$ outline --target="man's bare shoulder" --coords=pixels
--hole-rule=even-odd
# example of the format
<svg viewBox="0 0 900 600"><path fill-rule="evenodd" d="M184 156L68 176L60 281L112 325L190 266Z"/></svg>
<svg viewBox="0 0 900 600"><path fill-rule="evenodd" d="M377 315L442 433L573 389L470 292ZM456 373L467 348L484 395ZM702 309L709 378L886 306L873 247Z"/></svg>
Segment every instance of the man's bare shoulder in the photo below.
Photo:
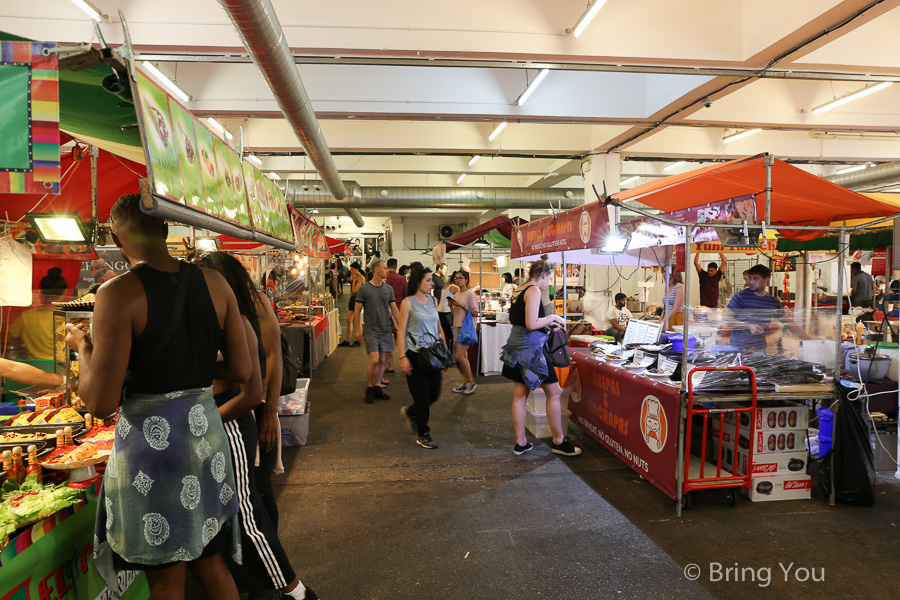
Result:
<svg viewBox="0 0 900 600"><path fill-rule="evenodd" d="M97 302L110 300L119 302L139 297L143 298L145 294L142 283L135 273L128 271L106 282L99 287L97 291Z"/></svg>

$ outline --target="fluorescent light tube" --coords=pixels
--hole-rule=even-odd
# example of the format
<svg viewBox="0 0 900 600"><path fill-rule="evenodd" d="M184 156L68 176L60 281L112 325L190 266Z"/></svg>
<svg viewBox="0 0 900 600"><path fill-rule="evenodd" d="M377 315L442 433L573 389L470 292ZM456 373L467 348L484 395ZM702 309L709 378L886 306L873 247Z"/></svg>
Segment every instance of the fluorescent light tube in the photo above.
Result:
<svg viewBox="0 0 900 600"><path fill-rule="evenodd" d="M573 37L577 39L606 2L606 0L595 0L595 2L588 7L579 20L572 31Z"/></svg>
<svg viewBox="0 0 900 600"><path fill-rule="evenodd" d="M216 130L226 138L226 140L230 140L234 137L227 129L214 118L210 117L207 120Z"/></svg>
<svg viewBox="0 0 900 600"><path fill-rule="evenodd" d="M851 93L815 108L811 111L813 115L819 115L836 107L891 86L893 82L887 81L870 87L866 87L860 90Z"/></svg>
<svg viewBox="0 0 900 600"><path fill-rule="evenodd" d="M269 172L268 175L268 177L274 180L281 180L281 178L277 173L273 172Z"/></svg>
<svg viewBox="0 0 900 600"><path fill-rule="evenodd" d="M72 0L72 2L95 21L100 22L103 17L102 13L98 9L88 2L84 0Z"/></svg>
<svg viewBox="0 0 900 600"><path fill-rule="evenodd" d="M679 161L674 163L673 163L665 167L664 168L665 171L669 171L677 168L686 164L686 161Z"/></svg>
<svg viewBox="0 0 900 600"><path fill-rule="evenodd" d="M542 69L532 82L527 87L518 98L516 102L517 105L523 105L530 96L545 78L549 72L549 69Z"/></svg>
<svg viewBox="0 0 900 600"><path fill-rule="evenodd" d="M858 165L844 168L836 171L836 174L843 174L861 170L868 168L868 165L864 164L862 165Z"/></svg>
<svg viewBox="0 0 900 600"><path fill-rule="evenodd" d="M245 154L244 157L247 160L257 165L258 166L262 166L262 161L256 156L252 154Z"/></svg>
<svg viewBox="0 0 900 600"><path fill-rule="evenodd" d="M192 101L192 97L183 90L175 83L171 80L155 66L151 63L143 60L142 64L144 68L154 75L155 78L172 92L176 96L184 102Z"/></svg>
<svg viewBox="0 0 900 600"><path fill-rule="evenodd" d="M757 128L740 131L723 137L723 143L727 143L739 139L758 133L763 129Z"/></svg>
<svg viewBox="0 0 900 600"><path fill-rule="evenodd" d="M471 166L480 159L480 155L474 155L468 162L468 166Z"/></svg>
<svg viewBox="0 0 900 600"><path fill-rule="evenodd" d="M641 177L639 176L633 176L629 178L620 182L620 186L627 185L636 181Z"/></svg>
<svg viewBox="0 0 900 600"><path fill-rule="evenodd" d="M460 175L456 182L458 184L459 184L466 178L466 174L464 173Z"/></svg>
<svg viewBox="0 0 900 600"><path fill-rule="evenodd" d="M499 134L508 124L507 122L501 122L493 131L488 137L488 141L493 141Z"/></svg>

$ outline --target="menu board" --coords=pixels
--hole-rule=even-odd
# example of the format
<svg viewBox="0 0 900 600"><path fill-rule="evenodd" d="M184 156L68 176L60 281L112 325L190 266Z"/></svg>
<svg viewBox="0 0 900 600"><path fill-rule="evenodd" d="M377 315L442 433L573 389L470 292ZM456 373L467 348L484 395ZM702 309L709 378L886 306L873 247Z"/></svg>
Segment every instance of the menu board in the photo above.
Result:
<svg viewBox="0 0 900 600"><path fill-rule="evenodd" d="M627 324L625 334L622 342L624 345L633 344L653 344L658 341L661 333L663 324L659 322L643 321L634 319L630 319Z"/></svg>
<svg viewBox="0 0 900 600"><path fill-rule="evenodd" d="M256 230L295 244L294 232L283 192L254 166L243 160L235 150L140 70L136 69L137 78L134 93L147 162L148 176L156 196L188 207L249 231Z"/></svg>

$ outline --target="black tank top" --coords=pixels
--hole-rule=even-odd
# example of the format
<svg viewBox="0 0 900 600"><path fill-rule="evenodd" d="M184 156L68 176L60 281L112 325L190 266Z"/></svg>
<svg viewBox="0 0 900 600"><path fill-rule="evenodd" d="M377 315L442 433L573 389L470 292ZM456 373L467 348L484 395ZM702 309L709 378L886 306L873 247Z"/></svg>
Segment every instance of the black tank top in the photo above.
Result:
<svg viewBox="0 0 900 600"><path fill-rule="evenodd" d="M159 394L188 389L207 387L212 384L217 355L224 335L202 271L195 265L183 263L180 268L191 270L185 302L180 324L168 349L154 366L145 367L139 381L130 381L130 375L126 377L126 389L131 393ZM145 330L133 341L129 362L129 373L135 372L142 359L146 359L162 342L169 323L173 317L178 274L160 271L145 264L141 264L132 269L142 283L147 298L148 316Z"/></svg>
<svg viewBox="0 0 900 600"><path fill-rule="evenodd" d="M514 301L510 308L509 315L509 320L512 325L519 325L527 328L526 321L526 303L524 298L525 294L529 287L536 287L534 286L529 286L521 290L521 291ZM543 318L545 314L543 302L539 302L538 318Z"/></svg>

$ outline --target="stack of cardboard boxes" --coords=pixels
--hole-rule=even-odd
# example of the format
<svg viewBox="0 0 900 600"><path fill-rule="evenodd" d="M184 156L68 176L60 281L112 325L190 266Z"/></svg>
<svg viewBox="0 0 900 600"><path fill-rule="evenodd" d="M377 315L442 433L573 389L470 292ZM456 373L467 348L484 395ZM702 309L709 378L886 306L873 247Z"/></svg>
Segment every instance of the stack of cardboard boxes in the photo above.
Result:
<svg viewBox="0 0 900 600"><path fill-rule="evenodd" d="M724 425L720 433L718 419L714 417L710 419L713 441L710 447L715 452L721 439L723 468L734 469L737 475L752 474L752 485L749 491L744 491L753 502L798 499L809 499L811 495L810 477L806 472L809 454L804 448L808 423L808 408L791 402L776 406L757 407L754 413L747 411L741 413L731 412L724 413ZM719 408L740 407L736 404L721 403ZM751 439L751 413L755 423L755 432ZM753 448L753 462L748 465L751 444Z"/></svg>

